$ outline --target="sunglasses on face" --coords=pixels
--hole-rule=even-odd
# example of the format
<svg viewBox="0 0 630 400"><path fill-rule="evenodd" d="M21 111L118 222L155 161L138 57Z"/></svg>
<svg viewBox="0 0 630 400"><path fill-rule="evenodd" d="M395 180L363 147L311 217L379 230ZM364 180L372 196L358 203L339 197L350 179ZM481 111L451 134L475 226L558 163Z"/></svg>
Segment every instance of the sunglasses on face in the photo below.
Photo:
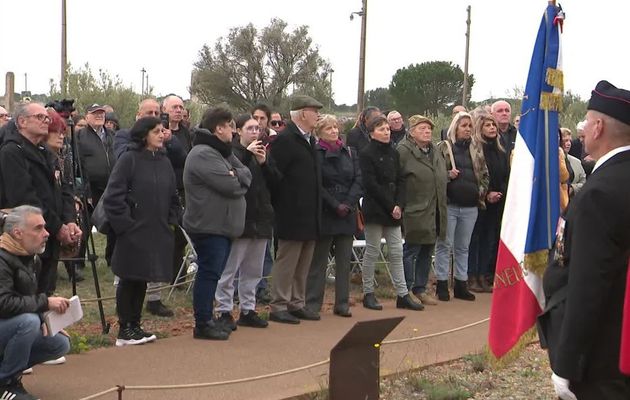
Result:
<svg viewBox="0 0 630 400"><path fill-rule="evenodd" d="M269 123L273 126L280 127L285 125L284 121L281 121L273 120Z"/></svg>

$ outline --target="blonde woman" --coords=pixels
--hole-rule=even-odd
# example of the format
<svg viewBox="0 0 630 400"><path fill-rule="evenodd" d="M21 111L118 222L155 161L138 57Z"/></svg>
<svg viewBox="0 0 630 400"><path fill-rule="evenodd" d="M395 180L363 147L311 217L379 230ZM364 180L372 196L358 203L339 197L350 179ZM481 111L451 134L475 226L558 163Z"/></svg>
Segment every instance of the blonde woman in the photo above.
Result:
<svg viewBox="0 0 630 400"><path fill-rule="evenodd" d="M507 154L499 138L497 120L490 114L482 114L475 121L473 133L473 140L481 145L489 176L489 183L488 190L484 198L485 208L479 208L478 214L469 249L468 267L469 289L475 292L492 292L492 285L497 253L501 218L503 210L509 172Z"/></svg>
<svg viewBox="0 0 630 400"><path fill-rule="evenodd" d="M459 112L454 116L447 133L447 139L438 144L445 157L449 180L447 187L447 235L444 240L438 239L436 244L435 267L437 282L437 296L440 301L450 301L450 296L448 286L448 279L451 254L453 254L455 282L453 297L474 302L475 297L468 289L468 254L470 241L478 213L478 208L486 208L484 203L489 181L488 172L480 143L472 139L473 124L472 117L467 112Z"/></svg>
<svg viewBox="0 0 630 400"><path fill-rule="evenodd" d="M306 307L311 311L319 314L323 301L326 278L325 274L331 245L334 249L335 265L335 299L334 314L344 317L350 317L349 301L350 269L353 239L353 235L356 231L356 206L363 192L357 154L344 144L339 137L339 128L337 120L333 115L322 115L318 121L313 131L319 140L316 146L316 152L321 171L322 214L320 237L316 244L306 286Z"/></svg>

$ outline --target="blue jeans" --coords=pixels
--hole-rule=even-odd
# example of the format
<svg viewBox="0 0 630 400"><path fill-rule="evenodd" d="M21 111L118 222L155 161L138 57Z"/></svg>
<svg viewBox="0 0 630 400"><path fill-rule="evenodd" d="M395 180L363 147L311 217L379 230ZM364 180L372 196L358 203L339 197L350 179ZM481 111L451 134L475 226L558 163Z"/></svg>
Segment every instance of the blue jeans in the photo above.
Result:
<svg viewBox="0 0 630 400"><path fill-rule="evenodd" d="M431 257L433 254L435 246L434 244L417 244L405 243L403 246L403 263L407 287L410 290L415 294L419 294L425 292L431 266Z"/></svg>
<svg viewBox="0 0 630 400"><path fill-rule="evenodd" d="M213 304L215 297L218 282L220 279L228 259L231 248L231 242L230 238L224 236L208 234L189 234L198 257L197 261L198 267L193 289L193 304L195 323L198 325L206 325L213 317Z"/></svg>
<svg viewBox="0 0 630 400"><path fill-rule="evenodd" d="M269 239L266 247L263 266L262 277L257 286L257 290L264 289L269 287L268 279L271 274L273 265L273 258L271 255L271 240Z"/></svg>
<svg viewBox="0 0 630 400"><path fill-rule="evenodd" d="M448 213L447 234L445 240L438 240L436 244L435 261L435 271L437 280L443 281L448 279L449 273L450 260L451 250L453 254L455 279L462 281L467 281L468 277L468 255L469 245L476 221L478 213L477 207L461 207L453 205L448 205L447 209Z"/></svg>
<svg viewBox="0 0 630 400"><path fill-rule="evenodd" d="M41 329L42 324L38 315L33 313L24 313L8 319L0 319L0 381L20 374L24 370L40 363L58 358L68 353L70 349L70 343L68 338L60 333L54 336L43 336Z"/></svg>

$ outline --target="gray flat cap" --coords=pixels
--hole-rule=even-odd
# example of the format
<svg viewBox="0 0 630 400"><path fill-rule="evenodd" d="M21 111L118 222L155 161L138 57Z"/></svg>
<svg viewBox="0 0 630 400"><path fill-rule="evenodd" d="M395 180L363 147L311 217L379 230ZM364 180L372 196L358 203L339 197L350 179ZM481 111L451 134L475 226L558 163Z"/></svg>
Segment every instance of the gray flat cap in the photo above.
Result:
<svg viewBox="0 0 630 400"><path fill-rule="evenodd" d="M300 110L306 108L313 108L320 109L324 106L312 97L305 95L294 95L291 100L291 111Z"/></svg>

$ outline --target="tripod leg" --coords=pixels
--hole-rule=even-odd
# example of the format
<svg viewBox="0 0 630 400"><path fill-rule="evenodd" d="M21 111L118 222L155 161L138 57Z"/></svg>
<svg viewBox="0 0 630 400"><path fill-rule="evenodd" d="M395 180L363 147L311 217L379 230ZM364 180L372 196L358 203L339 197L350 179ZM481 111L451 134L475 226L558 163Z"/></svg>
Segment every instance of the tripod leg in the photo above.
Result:
<svg viewBox="0 0 630 400"><path fill-rule="evenodd" d="M76 284L76 265L74 261L68 261L69 268L70 274L69 276L71 280L72 284L72 291L74 297L77 293Z"/></svg>
<svg viewBox="0 0 630 400"><path fill-rule="evenodd" d="M99 283L97 270L96 265L97 256L95 250L93 235L90 230L89 235L89 243L86 249L87 253L87 257L91 264L96 294L99 299L102 297ZM98 300L98 305L99 311L103 332L103 334L107 334L109 332L110 326L106 321L102 300Z"/></svg>

